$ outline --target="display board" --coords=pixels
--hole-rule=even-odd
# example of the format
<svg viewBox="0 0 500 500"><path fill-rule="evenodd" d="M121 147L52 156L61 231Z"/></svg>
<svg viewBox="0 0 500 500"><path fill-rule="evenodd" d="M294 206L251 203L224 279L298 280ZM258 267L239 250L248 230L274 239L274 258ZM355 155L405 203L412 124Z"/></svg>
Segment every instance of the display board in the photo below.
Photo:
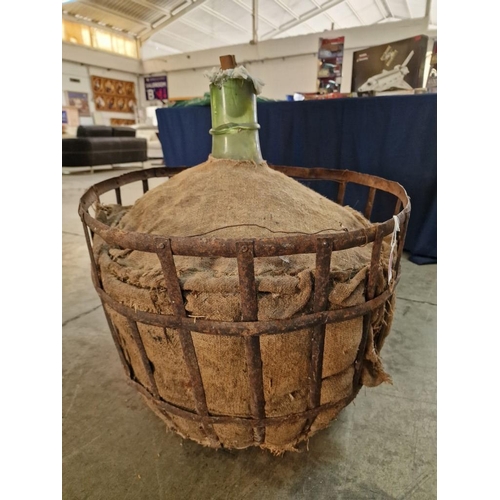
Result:
<svg viewBox="0 0 500 500"><path fill-rule="evenodd" d="M71 127L76 127L80 124L78 111L77 108L64 106L62 108L62 124Z"/></svg>
<svg viewBox="0 0 500 500"><path fill-rule="evenodd" d="M92 76L92 86L95 105L97 111L104 111L130 113L134 113L134 109L136 105L136 99L135 86L134 82L118 80L96 76Z"/></svg>
<svg viewBox="0 0 500 500"><path fill-rule="evenodd" d="M435 40L433 45L433 49L431 58L431 62L429 72L429 76L427 82L427 91L431 93L437 93L437 40Z"/></svg>
<svg viewBox="0 0 500 500"><path fill-rule="evenodd" d="M160 76L150 76L144 78L145 86L146 100L149 101L159 100L163 101L168 99L167 76L164 75Z"/></svg>
<svg viewBox="0 0 500 500"><path fill-rule="evenodd" d="M318 92L322 94L339 93L342 81L342 70L344 50L344 36L331 39L326 39L320 38L320 44L318 54L319 63L318 74Z"/></svg>
<svg viewBox="0 0 500 500"><path fill-rule="evenodd" d="M91 116L89 104L89 97L87 93L80 92L66 91L66 101L68 106L73 107L77 109L80 117L89 117Z"/></svg>
<svg viewBox="0 0 500 500"><path fill-rule="evenodd" d="M364 93L403 90L407 91L423 87L424 71L428 42L428 36L420 35L414 37L377 46L354 52L353 56L352 87L352 92Z"/></svg>

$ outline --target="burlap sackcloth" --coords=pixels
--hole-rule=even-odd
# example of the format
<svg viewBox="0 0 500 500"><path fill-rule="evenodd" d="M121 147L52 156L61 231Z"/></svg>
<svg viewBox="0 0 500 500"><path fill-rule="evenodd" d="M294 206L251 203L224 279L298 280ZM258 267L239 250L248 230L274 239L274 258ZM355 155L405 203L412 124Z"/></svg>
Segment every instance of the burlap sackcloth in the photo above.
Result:
<svg viewBox="0 0 500 500"><path fill-rule="evenodd" d="M204 237L229 238L255 238L319 232L323 234L369 227L370 223L357 211L332 202L294 180L262 163L212 159L178 174L144 195L132 207L98 206L97 217L102 221L125 230L167 236L192 236L209 232ZM307 410L312 328L288 333L261 337L261 346L266 416L282 416ZM251 416L249 379L243 338L209 335L191 332L204 386L210 414L246 417ZM116 300L134 309L165 314L173 314L157 254L112 248L96 235L94 248L105 291ZM175 262L189 316L225 321L241 321L240 300L236 259L175 256ZM285 319L311 312L314 289L315 254L255 259L259 320ZM183 358L178 330L154 327L138 323L138 329L153 371L161 399L185 409L195 411L191 381ZM362 334L362 318L326 326L322 379L321 404L340 401L353 393L354 364ZM336 309L363 303L371 253L371 244L333 253L331 262L329 308ZM393 311L391 300L374 312L362 372L362 383L367 386L375 386L390 379L383 369L378 353L390 327ZM149 383L126 318L107 307L118 334L127 360L132 368L134 378L147 389ZM302 431L307 420L301 419L296 422L267 427L263 446L276 452L295 449L295 445L306 437ZM214 428L221 445L227 448L244 448L254 444L252 429L236 424L215 424ZM169 428L206 446L210 444L199 424L180 417L161 413ZM342 410L341 406L321 412L313 423L309 435L326 426ZM387 258L376 280L378 293L385 287L387 278Z"/></svg>

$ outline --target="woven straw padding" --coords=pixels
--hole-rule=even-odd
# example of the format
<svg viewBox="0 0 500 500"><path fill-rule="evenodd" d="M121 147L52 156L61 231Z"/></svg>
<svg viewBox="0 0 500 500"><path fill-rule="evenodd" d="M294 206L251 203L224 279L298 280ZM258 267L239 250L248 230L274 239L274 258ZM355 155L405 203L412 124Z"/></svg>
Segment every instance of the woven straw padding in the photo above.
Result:
<svg viewBox="0 0 500 500"><path fill-rule="evenodd" d="M257 225L277 231L312 233L325 229L324 233L368 227L369 222L353 209L337 205L292 179L271 169L267 165L211 159L205 163L180 173L143 196L131 208L99 207L98 218L124 230L171 236L191 236L227 226L233 226L210 233L207 237L257 238L274 236L272 232ZM283 416L307 410L312 328L298 331L261 337L261 346L266 416ZM251 416L250 403L251 397L243 338L215 336L191 332L205 390L208 408L210 414L246 417ZM153 254L111 248L96 236L95 248L105 291L121 303L138 310L167 314L172 312L158 258ZM175 260L188 315L229 322L241 320L241 312L236 259L176 256ZM287 256L255 259L255 270L258 292L259 320L291 318L312 311L315 255ZM195 409L191 382L182 354L178 331L139 324L138 329L148 357L153 366L155 381L162 399L190 411ZM362 318L326 326L321 404L340 401L353 393L354 364L362 334ZM363 303L372 245L333 253L330 276L329 308L334 309ZM390 327L393 307L388 303L374 313L362 374L363 385L374 386L389 380L380 363L379 350ZM303 431L306 420L267 427L263 446L277 452L294 449L296 444L306 437ZM137 380L148 389L148 382L126 318L107 308ZM214 429L221 444L228 448L243 448L255 444L251 429L235 424L215 424ZM170 427L182 435L206 445L210 444L199 424L176 416L166 415L155 408ZM343 407L336 407L319 414L311 428L313 433L328 425ZM379 292L385 285L386 269L380 269L376 281Z"/></svg>

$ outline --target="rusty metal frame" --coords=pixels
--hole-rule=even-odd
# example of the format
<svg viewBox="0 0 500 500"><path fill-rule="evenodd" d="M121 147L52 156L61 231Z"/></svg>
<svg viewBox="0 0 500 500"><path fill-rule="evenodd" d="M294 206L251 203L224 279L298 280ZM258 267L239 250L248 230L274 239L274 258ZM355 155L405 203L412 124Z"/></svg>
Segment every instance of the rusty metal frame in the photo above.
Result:
<svg viewBox="0 0 500 500"><path fill-rule="evenodd" d="M343 204L348 183L367 186L369 190L363 214L370 219L377 191L391 193L395 199L394 215L398 218L400 229L397 240L397 251L393 266L393 281L376 296L375 278L380 269L381 251L383 239L394 231L394 218L359 230L332 234L298 235L250 239L226 239L205 237L170 237L131 232L108 226L91 216L88 209L100 200L100 195L115 190L117 204L122 204L121 187L134 182L141 182L144 194L150 189L148 179L170 177L186 169L160 167L128 173L99 183L89 188L81 198L78 210L82 222L90 258L93 283L105 307L106 318L129 382L161 412L167 416L171 414L199 423L212 447L221 446L213 426L217 423L233 423L247 426L254 433L254 445L264 444L266 427L305 419L304 436L309 432L316 416L323 410L343 407L355 397L361 386L361 372L373 311L383 306L392 297L399 278L401 260L411 207L406 191L398 183L366 174L343 170L273 166L276 170L294 178L332 181L338 185L336 203ZM273 417L266 417L260 342L260 336L287 333L306 328L313 328L309 380L308 410L296 414ZM110 245L120 248L156 253L162 268L167 292L174 314L166 315L132 309L114 299L104 291L93 249L93 234L98 235ZM209 414L205 392L191 333L193 330L200 334L244 337L249 383L251 391L251 418ZM216 321L187 317L173 255L208 257L228 257L237 259L242 317L238 322ZM316 257L315 282L312 312L288 319L260 321L258 317L257 289L254 268L254 258L299 254L314 253ZM160 399L151 367L139 333L138 323L178 330L184 359L191 381L195 403L195 412L187 410ZM325 328L327 324L349 320L363 316L363 332L356 360L352 394L341 401L320 405ZM364 304L328 311L328 295L330 287L330 263L333 252L373 243ZM146 373L149 387L145 387L138 382L126 357L115 327L109 314L109 308L127 318Z"/></svg>

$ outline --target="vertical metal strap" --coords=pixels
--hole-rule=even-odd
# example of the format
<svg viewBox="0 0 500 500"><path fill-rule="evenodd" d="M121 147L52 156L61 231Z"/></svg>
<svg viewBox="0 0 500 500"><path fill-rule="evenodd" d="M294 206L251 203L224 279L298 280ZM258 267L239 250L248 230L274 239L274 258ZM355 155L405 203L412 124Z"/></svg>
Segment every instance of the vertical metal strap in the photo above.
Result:
<svg viewBox="0 0 500 500"><path fill-rule="evenodd" d="M104 301L101 301L104 312L114 343L119 355L119 357L127 377L132 378L132 371L131 367L127 361L124 354L124 349L121 343L119 335L107 311Z"/></svg>
<svg viewBox="0 0 500 500"><path fill-rule="evenodd" d="M372 187L370 187L368 196L367 201L365 207L364 216L369 220L370 220L374 202L375 197L376 193L376 188Z"/></svg>
<svg viewBox="0 0 500 500"><path fill-rule="evenodd" d="M149 186L148 179L143 179L142 181L143 191L144 195L149 190Z"/></svg>
<svg viewBox="0 0 500 500"><path fill-rule="evenodd" d="M161 265L165 280L167 289L167 292L174 314L180 317L186 317L184 302L180 285L178 278L172 251L170 240L157 239L156 245L158 257Z"/></svg>
<svg viewBox="0 0 500 500"><path fill-rule="evenodd" d="M174 315L181 317L186 317L186 314L182 292L178 278L172 251L170 240L156 239L157 254L160 261L166 283L167 293L171 303ZM193 390L195 409L200 416L208 417L209 415L203 383L193 342L191 332L185 328L181 327L179 331L181 347L183 352L184 359L189 373ZM211 423L203 420L202 425L207 437L211 442L213 446L219 446L218 438Z"/></svg>
<svg viewBox="0 0 500 500"><path fill-rule="evenodd" d="M150 362L147 356L137 325L137 323L129 318L127 318L132 337L139 351L141 362L145 371L150 387L151 393L155 398L159 398L158 389L154 377Z"/></svg>
<svg viewBox="0 0 500 500"><path fill-rule="evenodd" d="M313 306L313 312L320 312L326 310L328 306L328 301L330 278L330 271L331 259L333 248L333 243L331 239L322 238L318 238L317 242L314 293ZM311 358L309 378L309 393L308 408L313 409L319 406L321 399L322 378L323 360L326 324L321 324L314 327L312 335L311 352ZM316 417L313 417L308 419L303 430L304 434L308 432Z"/></svg>
<svg viewBox="0 0 500 500"><path fill-rule="evenodd" d="M331 239L317 238L317 244L314 295L313 312L320 312L326 310L328 304L328 300L330 276L330 267L333 244ZM321 388L322 382L322 372L325 332L326 325L322 324L314 327L312 339L310 396L309 401L310 409L317 407L320 403Z"/></svg>
<svg viewBox="0 0 500 500"><path fill-rule="evenodd" d="M369 272L365 295L366 302L374 298L376 289L376 280L379 273L381 252L383 239L383 235L379 225L377 227L375 237L372 247L371 259ZM355 372L353 382L353 387L356 388L359 384L366 348L370 327L371 329L372 311L370 311L363 316L363 329L362 336L355 363Z"/></svg>
<svg viewBox="0 0 500 500"><path fill-rule="evenodd" d="M121 190L121 188L119 187L117 188L115 188L116 197L116 201L118 205L122 205Z"/></svg>
<svg viewBox="0 0 500 500"><path fill-rule="evenodd" d="M257 289L255 280L254 261L254 252L253 241L237 243L237 258L241 303L242 321L257 321L258 317L258 310ZM263 383L262 363L260 347L260 340L259 336L245 337L245 349L249 375L249 380L251 392L251 409L253 417L257 419L261 419L265 418L265 401ZM259 423L254 426L254 438L259 444L265 441L265 426Z"/></svg>
<svg viewBox="0 0 500 500"><path fill-rule="evenodd" d="M380 259L383 240L383 233L380 229L380 225L377 225L374 240L372 247L370 267L369 272L368 279L365 296L367 301L374 299L376 288L376 281L380 268Z"/></svg>
<svg viewBox="0 0 500 500"><path fill-rule="evenodd" d="M403 249L409 222L410 214L406 212L406 215L403 215L404 219L400 227L400 231L398 234L398 250L397 257L394 269L394 279L396 279L400 272L400 265L403 252Z"/></svg>
<svg viewBox="0 0 500 500"><path fill-rule="evenodd" d="M336 199L337 204L344 206L344 199L346 190L347 182L340 182L338 187L337 200Z"/></svg>
<svg viewBox="0 0 500 500"><path fill-rule="evenodd" d="M84 220L82 220L83 230L87 245L90 259L91 263L91 272L93 277L94 285L99 288L102 288L102 285L99 274L93 251L93 246L88 232L89 230Z"/></svg>

